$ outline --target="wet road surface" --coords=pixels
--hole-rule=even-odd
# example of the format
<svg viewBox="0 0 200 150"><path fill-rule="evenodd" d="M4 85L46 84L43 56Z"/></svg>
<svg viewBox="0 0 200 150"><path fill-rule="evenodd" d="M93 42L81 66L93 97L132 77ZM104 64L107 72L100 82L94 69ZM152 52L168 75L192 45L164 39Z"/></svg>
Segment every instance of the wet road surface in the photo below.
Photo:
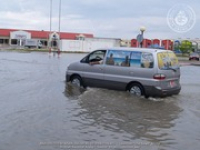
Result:
<svg viewBox="0 0 200 150"><path fill-rule="evenodd" d="M104 149L121 150L119 149L146 150L154 150L158 149L163 150L199 149L200 145L200 99L199 95L200 87L200 68L195 66L181 66L181 81L182 89L179 95L160 99L151 98L149 99L132 97L128 92L123 92L96 88L80 89L65 83L65 72L68 64L83 57L86 54L61 54L60 57L56 55L40 52L6 52L0 51L0 150L51 150L60 149L68 150L70 149L75 150L79 149L84 150L88 149L95 150Z"/></svg>

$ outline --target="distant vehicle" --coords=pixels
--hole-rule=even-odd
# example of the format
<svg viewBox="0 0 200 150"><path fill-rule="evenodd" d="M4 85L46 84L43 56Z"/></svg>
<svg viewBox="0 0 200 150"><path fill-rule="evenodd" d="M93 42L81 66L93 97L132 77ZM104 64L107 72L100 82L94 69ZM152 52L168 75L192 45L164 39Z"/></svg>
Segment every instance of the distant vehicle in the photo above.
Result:
<svg viewBox="0 0 200 150"><path fill-rule="evenodd" d="M144 95L146 97L152 96L157 97L157 96L161 97L166 96L175 95L179 93L181 89L180 80L180 69L177 57L172 51L168 50L153 49L131 48L107 48L105 49L99 49L90 53L81 60L77 62L70 64L66 72L66 81L71 83L79 87L86 87L86 86L103 88L129 91L132 94L138 96Z"/></svg>
<svg viewBox="0 0 200 150"><path fill-rule="evenodd" d="M194 52L189 55L189 60L195 60L199 61L200 56L199 55L198 53Z"/></svg>
<svg viewBox="0 0 200 150"><path fill-rule="evenodd" d="M24 47L31 48L38 48L39 49L43 47L43 46L40 40L34 39L26 39L24 45Z"/></svg>

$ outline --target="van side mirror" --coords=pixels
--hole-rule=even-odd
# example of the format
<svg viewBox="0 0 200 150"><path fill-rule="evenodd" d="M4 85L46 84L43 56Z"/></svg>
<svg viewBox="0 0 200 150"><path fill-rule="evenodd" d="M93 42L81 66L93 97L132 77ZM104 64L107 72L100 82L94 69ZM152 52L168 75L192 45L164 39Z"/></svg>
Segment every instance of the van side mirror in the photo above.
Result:
<svg viewBox="0 0 200 150"><path fill-rule="evenodd" d="M83 63L89 63L89 61L88 56L84 57L80 62Z"/></svg>

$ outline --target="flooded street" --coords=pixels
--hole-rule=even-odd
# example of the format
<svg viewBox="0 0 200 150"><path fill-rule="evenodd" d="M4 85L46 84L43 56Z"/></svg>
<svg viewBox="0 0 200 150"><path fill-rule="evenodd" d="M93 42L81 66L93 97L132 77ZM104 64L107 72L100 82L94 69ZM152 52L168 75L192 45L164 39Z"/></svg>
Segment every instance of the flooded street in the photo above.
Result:
<svg viewBox="0 0 200 150"><path fill-rule="evenodd" d="M193 149L199 149L200 145L200 84L200 68L196 66L185 66L181 67L181 81L182 89L179 95L160 99L156 98L144 99L146 98L137 98L132 96L127 92L93 88L83 89L79 89L70 85L65 83L65 72L69 63L80 59L86 54L62 54L59 56L42 52L8 52L0 51L0 150L89 150L87 149L96 150L131 150L170 150Z"/></svg>

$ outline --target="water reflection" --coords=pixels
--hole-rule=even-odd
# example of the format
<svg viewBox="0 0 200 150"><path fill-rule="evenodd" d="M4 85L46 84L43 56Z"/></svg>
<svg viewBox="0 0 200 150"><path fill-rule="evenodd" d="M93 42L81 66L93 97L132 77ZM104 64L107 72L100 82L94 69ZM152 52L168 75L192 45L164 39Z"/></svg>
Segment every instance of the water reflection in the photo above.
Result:
<svg viewBox="0 0 200 150"><path fill-rule="evenodd" d="M68 98L77 98L79 104L84 111L81 111L77 114L78 120L81 124L77 129L86 134L89 130L89 127L97 127L101 126L106 130L116 133L126 133L126 137L126 141L138 139L148 141L153 143L157 143L162 142L163 146L169 144L173 144L174 140L170 134L171 128L175 126L175 121L182 110L176 103L175 97L170 97L163 99L150 99L140 98L134 97L127 92L114 91L103 89L98 89L94 88L88 89L84 92L81 90L70 86L66 86L66 87L65 94ZM127 136L127 132L129 135L131 136Z"/></svg>

